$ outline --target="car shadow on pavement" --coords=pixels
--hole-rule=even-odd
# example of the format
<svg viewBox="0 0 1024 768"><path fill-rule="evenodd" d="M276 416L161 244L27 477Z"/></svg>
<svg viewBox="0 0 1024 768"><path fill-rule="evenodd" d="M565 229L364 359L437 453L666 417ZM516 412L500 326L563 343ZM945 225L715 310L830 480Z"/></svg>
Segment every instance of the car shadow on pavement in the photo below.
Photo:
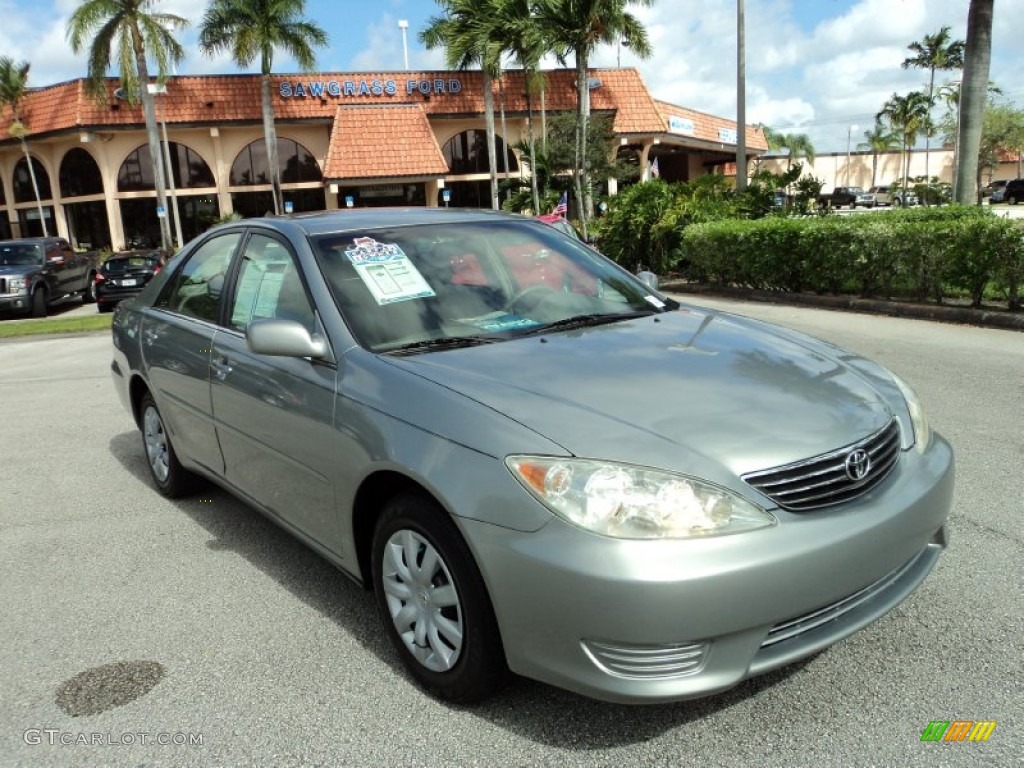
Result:
<svg viewBox="0 0 1024 768"><path fill-rule="evenodd" d="M481 719L537 743L585 751L636 744L728 708L802 672L817 656L743 683L716 697L661 705L633 706L605 703L518 676L510 676L509 684L489 701L470 707L458 707L423 695L422 702L439 710L455 710ZM207 547L237 553L309 606L331 620L398 674L404 685L417 686L407 674L381 628L373 595L349 579L338 569L254 509L213 484L200 479L195 495L170 502L212 535ZM152 485L138 431L112 436L109 450L124 468L144 484Z"/></svg>

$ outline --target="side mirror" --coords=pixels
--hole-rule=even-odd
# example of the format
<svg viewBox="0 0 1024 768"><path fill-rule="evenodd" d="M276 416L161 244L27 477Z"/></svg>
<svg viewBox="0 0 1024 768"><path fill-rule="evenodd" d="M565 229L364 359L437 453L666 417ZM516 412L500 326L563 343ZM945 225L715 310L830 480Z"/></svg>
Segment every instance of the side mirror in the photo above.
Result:
<svg viewBox="0 0 1024 768"><path fill-rule="evenodd" d="M254 320L246 328L246 338L248 346L253 353L277 356L303 358L323 358L327 353L326 340L318 334L311 335L307 329L299 323L291 320L273 318Z"/></svg>

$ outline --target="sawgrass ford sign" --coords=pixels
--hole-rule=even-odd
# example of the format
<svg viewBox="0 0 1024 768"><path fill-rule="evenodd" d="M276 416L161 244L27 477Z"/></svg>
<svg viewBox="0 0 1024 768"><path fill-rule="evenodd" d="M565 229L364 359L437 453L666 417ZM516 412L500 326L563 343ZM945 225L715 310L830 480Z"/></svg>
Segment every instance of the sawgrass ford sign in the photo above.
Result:
<svg viewBox="0 0 1024 768"><path fill-rule="evenodd" d="M462 82L455 78L433 78L431 79L409 79L402 81L391 79L311 81L303 82L281 82L279 88L279 93L282 98L336 98L366 96L396 96L401 90L405 96L417 93L425 95L462 92Z"/></svg>

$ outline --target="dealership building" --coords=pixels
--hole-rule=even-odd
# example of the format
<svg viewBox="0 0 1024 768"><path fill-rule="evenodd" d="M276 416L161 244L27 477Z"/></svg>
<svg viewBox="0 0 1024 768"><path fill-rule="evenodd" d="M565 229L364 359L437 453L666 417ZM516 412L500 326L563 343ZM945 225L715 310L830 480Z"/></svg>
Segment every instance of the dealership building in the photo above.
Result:
<svg viewBox="0 0 1024 768"><path fill-rule="evenodd" d="M19 106L42 204L38 206L22 144L10 135L11 110L0 115L0 239L42 234L44 220L48 234L66 236L77 248L122 248L159 246L159 216L167 216L181 243L190 240L224 215L260 216L274 209L263 134L259 75L173 77L155 98L157 119L168 140L163 154L170 168L168 211L159 210L141 105L129 105L111 78L104 100L90 96L82 79L31 90ZM473 207L489 206L489 167L485 148L482 81L479 71L332 73L273 76L273 94L280 166L286 212L393 205ZM632 154L646 179L653 165L666 180L686 180L709 173L735 174L737 134L735 122L654 99L635 69L592 69L589 81L592 113L611 116L619 154ZM522 178L529 174L513 145L526 138L528 105L523 72L511 70L494 86L496 110L504 100L505 120L497 122L499 178ZM550 70L543 98L532 98L535 132L541 131L542 116L576 110L575 72L571 70ZM748 127L745 142L750 159L767 150L762 133ZM618 184L612 179L608 191L614 194Z"/></svg>

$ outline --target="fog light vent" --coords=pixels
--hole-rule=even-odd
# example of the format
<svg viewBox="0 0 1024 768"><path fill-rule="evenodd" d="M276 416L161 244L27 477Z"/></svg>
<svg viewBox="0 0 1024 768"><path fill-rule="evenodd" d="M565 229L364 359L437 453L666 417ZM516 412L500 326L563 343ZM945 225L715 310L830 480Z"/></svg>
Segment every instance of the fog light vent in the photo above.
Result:
<svg viewBox="0 0 1024 768"><path fill-rule="evenodd" d="M606 673L622 677L649 679L677 677L696 673L704 666L709 643L705 642L658 645L625 645L584 639L582 646L593 662Z"/></svg>

